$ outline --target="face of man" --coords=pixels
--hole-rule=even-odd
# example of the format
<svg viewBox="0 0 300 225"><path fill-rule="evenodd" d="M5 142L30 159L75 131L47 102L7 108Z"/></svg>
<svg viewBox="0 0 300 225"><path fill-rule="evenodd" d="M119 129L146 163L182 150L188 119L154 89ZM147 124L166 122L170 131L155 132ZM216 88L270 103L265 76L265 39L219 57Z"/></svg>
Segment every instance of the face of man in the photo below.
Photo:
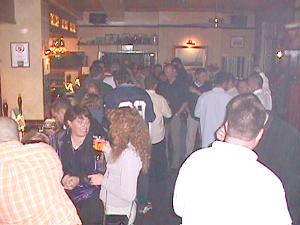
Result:
<svg viewBox="0 0 300 225"><path fill-rule="evenodd" d="M66 110L64 109L60 109L57 111L51 110L52 117L54 118L58 126L62 127L64 124L64 118Z"/></svg>
<svg viewBox="0 0 300 225"><path fill-rule="evenodd" d="M249 93L249 89L248 84L246 81L241 81L238 86L238 90L239 94Z"/></svg>
<svg viewBox="0 0 300 225"><path fill-rule="evenodd" d="M250 92L252 92L256 90L257 90L256 83L254 80L249 79L248 82L248 88Z"/></svg>
<svg viewBox="0 0 300 225"><path fill-rule="evenodd" d="M164 72L169 82L170 81L171 81L175 79L176 77L176 73L175 69L171 66L167 66L164 70Z"/></svg>
<svg viewBox="0 0 300 225"><path fill-rule="evenodd" d="M208 76L206 72L199 72L201 73L196 73L195 76L197 82L201 84L202 84L208 81L209 77L208 79Z"/></svg>

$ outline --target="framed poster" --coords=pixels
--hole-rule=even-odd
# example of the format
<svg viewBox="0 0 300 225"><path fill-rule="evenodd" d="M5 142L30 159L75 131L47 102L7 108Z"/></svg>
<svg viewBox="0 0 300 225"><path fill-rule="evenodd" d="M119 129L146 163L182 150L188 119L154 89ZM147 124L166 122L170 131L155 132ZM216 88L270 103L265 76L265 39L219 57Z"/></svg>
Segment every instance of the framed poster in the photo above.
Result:
<svg viewBox="0 0 300 225"><path fill-rule="evenodd" d="M176 57L180 58L184 66L203 67L207 66L206 65L207 49L206 47L198 46L189 47L183 46L176 46L175 49L175 57Z"/></svg>
<svg viewBox="0 0 300 225"><path fill-rule="evenodd" d="M244 48L244 37L231 37L231 41L230 44L231 48Z"/></svg>
<svg viewBox="0 0 300 225"><path fill-rule="evenodd" d="M11 44L10 42L11 60L11 66L14 68L30 67L30 61L29 46L29 42L12 42Z"/></svg>

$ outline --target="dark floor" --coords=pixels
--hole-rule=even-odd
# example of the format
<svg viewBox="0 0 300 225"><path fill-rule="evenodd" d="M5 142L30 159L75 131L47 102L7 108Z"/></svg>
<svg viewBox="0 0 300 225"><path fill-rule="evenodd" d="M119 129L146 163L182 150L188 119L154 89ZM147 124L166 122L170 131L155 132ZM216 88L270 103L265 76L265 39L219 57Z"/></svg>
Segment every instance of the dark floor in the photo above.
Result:
<svg viewBox="0 0 300 225"><path fill-rule="evenodd" d="M180 225L180 218L175 215L172 205L172 201L174 186L176 179L177 175L177 171L172 171L167 173L166 179L159 181L151 180L149 188L150 188L150 196L153 208L153 209L144 215L138 214L136 218L135 225Z"/></svg>

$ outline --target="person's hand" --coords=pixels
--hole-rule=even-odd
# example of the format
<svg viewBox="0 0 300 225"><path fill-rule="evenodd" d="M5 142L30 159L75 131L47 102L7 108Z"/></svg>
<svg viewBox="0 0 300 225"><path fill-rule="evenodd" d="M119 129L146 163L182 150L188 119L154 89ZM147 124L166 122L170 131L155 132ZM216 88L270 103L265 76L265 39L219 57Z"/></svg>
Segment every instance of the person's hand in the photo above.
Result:
<svg viewBox="0 0 300 225"><path fill-rule="evenodd" d="M96 174L90 175L88 177L90 181L91 185L102 185L104 178L104 176L103 175L99 173L100 174Z"/></svg>
<svg viewBox="0 0 300 225"><path fill-rule="evenodd" d="M70 189L68 190L71 190L75 188L79 183L80 181L79 177L75 176L71 176L69 179L69 184L68 185Z"/></svg>
<svg viewBox="0 0 300 225"><path fill-rule="evenodd" d="M62 180L63 187L67 190L71 190L75 188L79 183L79 178L75 176L71 176L68 174L64 176Z"/></svg>
<svg viewBox="0 0 300 225"><path fill-rule="evenodd" d="M103 152L108 153L110 153L112 149L110 144L109 141L106 141L106 142L103 147Z"/></svg>
<svg viewBox="0 0 300 225"><path fill-rule="evenodd" d="M226 140L225 139L226 134L225 127L224 125L220 127L216 132L216 136L217 140L222 141Z"/></svg>

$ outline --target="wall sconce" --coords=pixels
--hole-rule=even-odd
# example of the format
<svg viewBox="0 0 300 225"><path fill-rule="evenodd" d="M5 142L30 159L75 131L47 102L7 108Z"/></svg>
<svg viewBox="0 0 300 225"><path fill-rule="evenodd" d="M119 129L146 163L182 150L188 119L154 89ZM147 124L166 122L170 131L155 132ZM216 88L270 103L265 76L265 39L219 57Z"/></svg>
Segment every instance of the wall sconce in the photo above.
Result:
<svg viewBox="0 0 300 225"><path fill-rule="evenodd" d="M284 56L284 52L281 50L280 50L276 52L276 56L278 60L281 60Z"/></svg>
<svg viewBox="0 0 300 225"><path fill-rule="evenodd" d="M67 48L65 47L65 43L62 37L58 39L54 40L52 45L51 45L48 50L47 48L44 52L44 54L49 57L60 57L64 55L68 52Z"/></svg>
<svg viewBox="0 0 300 225"><path fill-rule="evenodd" d="M192 47L190 46L195 46L196 44L193 40L189 39L186 43L187 46Z"/></svg>

